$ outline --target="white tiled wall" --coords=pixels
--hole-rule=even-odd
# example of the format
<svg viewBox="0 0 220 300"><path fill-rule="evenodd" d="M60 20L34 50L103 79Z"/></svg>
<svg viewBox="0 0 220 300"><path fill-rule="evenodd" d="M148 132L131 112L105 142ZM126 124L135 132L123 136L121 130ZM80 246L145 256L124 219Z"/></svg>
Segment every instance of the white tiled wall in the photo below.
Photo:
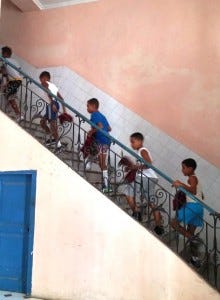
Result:
<svg viewBox="0 0 220 300"><path fill-rule="evenodd" d="M55 83L59 88L62 95L67 103L89 118L89 115L86 110L86 102L89 98L96 97L100 102L100 111L106 115L112 127L112 135L126 145L129 146L129 135L136 131L142 132L145 137L145 143L151 152L154 159L154 165L173 179L187 180L181 175L181 161L186 158L191 157L197 160L198 165L197 174L202 184L206 199L208 205L220 212L220 170L201 157L160 130L121 104L116 100L77 74L66 67L45 68L51 73L52 77L51 81ZM17 57L23 70L38 81L39 74L45 69L37 69L18 58ZM166 187L172 191L170 184Z"/></svg>

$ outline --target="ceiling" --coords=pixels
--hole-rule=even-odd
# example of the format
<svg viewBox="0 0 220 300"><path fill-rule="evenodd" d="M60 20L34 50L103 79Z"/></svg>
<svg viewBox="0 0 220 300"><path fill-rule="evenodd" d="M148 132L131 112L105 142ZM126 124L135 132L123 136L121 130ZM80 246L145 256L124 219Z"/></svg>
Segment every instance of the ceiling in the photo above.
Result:
<svg viewBox="0 0 220 300"><path fill-rule="evenodd" d="M83 3L85 3L97 1L98 0L33 0L40 8L41 9L48 9L62 7L72 5Z"/></svg>
<svg viewBox="0 0 220 300"><path fill-rule="evenodd" d="M57 8L67 6L79 4L93 2L98 1L100 0L11 0L20 10L24 12L27 11L39 10L40 8L41 10L48 9Z"/></svg>

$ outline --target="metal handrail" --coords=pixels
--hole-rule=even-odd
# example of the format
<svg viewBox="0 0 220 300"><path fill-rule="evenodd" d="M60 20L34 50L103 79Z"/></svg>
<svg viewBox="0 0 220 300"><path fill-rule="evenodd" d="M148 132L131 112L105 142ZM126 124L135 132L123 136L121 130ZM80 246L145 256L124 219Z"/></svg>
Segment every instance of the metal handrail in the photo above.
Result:
<svg viewBox="0 0 220 300"><path fill-rule="evenodd" d="M146 161L137 154L108 133L104 131L99 127L78 111L65 102L61 99L42 86L42 85L32 78L26 73L7 60L7 59L0 56L0 60L1 60L6 64L7 64L20 73L23 77L28 79L30 83L33 83L39 88L54 98L59 102L65 107L85 121L93 127L100 131L103 135L110 139L113 144L117 144L119 146L127 152L134 157L140 162L148 167L152 169L159 175L171 184L173 184L174 180L159 169ZM219 215L214 209L209 206L192 194L182 187L178 188L185 193L188 196L195 201L199 203L213 215L219 217Z"/></svg>

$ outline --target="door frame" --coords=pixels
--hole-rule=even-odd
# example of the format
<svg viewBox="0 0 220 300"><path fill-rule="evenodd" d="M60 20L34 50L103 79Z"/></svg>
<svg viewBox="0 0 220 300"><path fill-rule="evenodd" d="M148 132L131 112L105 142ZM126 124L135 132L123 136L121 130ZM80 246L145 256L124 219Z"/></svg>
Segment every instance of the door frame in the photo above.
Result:
<svg viewBox="0 0 220 300"><path fill-rule="evenodd" d="M24 291L26 295L30 295L31 294L32 284L32 276L33 254L34 232L35 217L35 213L36 193L36 187L37 171L35 170L21 170L17 171L0 171L0 176L3 175L8 175L12 174L19 175L27 175L31 176L30 197L31 200L28 206L29 215L27 215L28 220L29 224L29 233L31 233L28 238L27 241L26 247L27 251L27 255L25 260L24 267L26 268L25 273L25 277L27 278L24 278L26 283L25 286Z"/></svg>

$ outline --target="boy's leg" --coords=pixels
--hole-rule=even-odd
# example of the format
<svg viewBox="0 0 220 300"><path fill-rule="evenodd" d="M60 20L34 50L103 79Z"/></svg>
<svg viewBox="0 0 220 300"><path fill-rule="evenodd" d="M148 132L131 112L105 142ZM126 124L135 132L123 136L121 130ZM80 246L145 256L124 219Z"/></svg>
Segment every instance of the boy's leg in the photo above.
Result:
<svg viewBox="0 0 220 300"><path fill-rule="evenodd" d="M125 196L129 206L134 213L136 210L137 210L135 201L133 197L127 195Z"/></svg>
<svg viewBox="0 0 220 300"><path fill-rule="evenodd" d="M140 210L140 209L137 205L135 200L135 196L138 197L139 197L140 193L140 186L137 178L137 183L136 181L131 184L127 185L125 193L125 196L128 204L132 211L132 215L136 220L141 221L142 221L142 216Z"/></svg>
<svg viewBox="0 0 220 300"><path fill-rule="evenodd" d="M196 226L189 224L187 228L187 232L192 236L194 236L196 228Z"/></svg>
<svg viewBox="0 0 220 300"><path fill-rule="evenodd" d="M106 161L107 154L103 153L100 153L98 157L99 159L99 165L101 169L102 173L104 186L107 188L109 184L108 183L108 172L107 168Z"/></svg>
<svg viewBox="0 0 220 300"><path fill-rule="evenodd" d="M154 216L155 225L157 226L161 226L162 224L161 225L162 217L160 211L156 209L157 207L154 203L150 203L149 206L152 210L153 218Z"/></svg>
<svg viewBox="0 0 220 300"><path fill-rule="evenodd" d="M98 156L99 160L99 164L100 168L102 171L107 170L107 166L106 161L107 154L102 152L100 152Z"/></svg>
<svg viewBox="0 0 220 300"><path fill-rule="evenodd" d="M57 120L52 120L48 123L50 123L50 130L51 134L56 141L58 142L59 138L58 131Z"/></svg>
<svg viewBox="0 0 220 300"><path fill-rule="evenodd" d="M159 235L163 234L164 232L164 230L162 224L162 217L160 212L157 208L157 205L151 201L155 198L155 186L158 181L158 179L154 178L143 177L142 179L143 183L144 191L145 198L148 199L149 206L152 210L153 218L154 218L155 226L154 231Z"/></svg>
<svg viewBox="0 0 220 300"><path fill-rule="evenodd" d="M17 96L18 88L20 87L21 83L21 81L9 81L6 88L6 96L8 100L9 103L17 116L20 115L20 110L17 104L16 99L17 101Z"/></svg>
<svg viewBox="0 0 220 300"><path fill-rule="evenodd" d="M197 241L193 239L190 242L190 250L191 256L190 260L191 264L197 268L201 267L201 260L199 258L199 252L198 245L199 247L198 241ZM189 224L187 228L187 230L191 236L192 238L195 234L195 231L197 227L193 225Z"/></svg>
<svg viewBox="0 0 220 300"><path fill-rule="evenodd" d="M47 124L47 119L48 118L44 117L40 120L40 124L43 129L44 129L47 134L50 134L51 133L50 129Z"/></svg>
<svg viewBox="0 0 220 300"><path fill-rule="evenodd" d="M174 229L183 235L187 238L191 238L193 236L192 232L185 228L184 226L180 225L179 221L177 219L173 219L172 221L171 219L171 225L173 229Z"/></svg>
<svg viewBox="0 0 220 300"><path fill-rule="evenodd" d="M58 130L57 119L53 120L51 120L50 123L50 130L53 137L56 143L56 148L59 149L63 146L62 145L59 139Z"/></svg>
<svg viewBox="0 0 220 300"><path fill-rule="evenodd" d="M91 170L92 166L92 163L93 159L89 154L84 160L85 165L85 169L88 171Z"/></svg>
<svg viewBox="0 0 220 300"><path fill-rule="evenodd" d="M133 197L126 195L126 199L130 208L131 208L132 212L132 217L133 217L137 220L141 222L142 220L142 216L139 208L137 207L134 197Z"/></svg>
<svg viewBox="0 0 220 300"><path fill-rule="evenodd" d="M149 205L152 210L152 212L155 224L154 230L157 235L162 235L164 233L164 229L162 223L162 217L160 212L157 208L157 207L154 203L150 203Z"/></svg>
<svg viewBox="0 0 220 300"><path fill-rule="evenodd" d="M103 178L104 188L108 188L109 186L108 171L106 162L108 150L109 147L106 145L99 145L99 152L98 156L100 169L101 169Z"/></svg>
<svg viewBox="0 0 220 300"><path fill-rule="evenodd" d="M10 101L9 99L9 103L17 116L20 115L20 109L19 109L15 99L11 99Z"/></svg>

